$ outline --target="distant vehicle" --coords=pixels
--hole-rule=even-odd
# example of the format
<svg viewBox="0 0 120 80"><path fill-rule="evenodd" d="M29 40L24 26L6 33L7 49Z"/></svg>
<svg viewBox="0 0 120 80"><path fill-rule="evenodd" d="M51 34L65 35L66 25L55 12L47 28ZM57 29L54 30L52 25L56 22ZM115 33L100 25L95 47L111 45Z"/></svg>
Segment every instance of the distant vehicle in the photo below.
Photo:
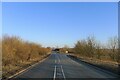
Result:
<svg viewBox="0 0 120 80"><path fill-rule="evenodd" d="M57 49L53 49L53 51L57 52L58 54L60 50L59 48L55 48Z"/></svg>
<svg viewBox="0 0 120 80"><path fill-rule="evenodd" d="M69 53L66 49L65 53Z"/></svg>

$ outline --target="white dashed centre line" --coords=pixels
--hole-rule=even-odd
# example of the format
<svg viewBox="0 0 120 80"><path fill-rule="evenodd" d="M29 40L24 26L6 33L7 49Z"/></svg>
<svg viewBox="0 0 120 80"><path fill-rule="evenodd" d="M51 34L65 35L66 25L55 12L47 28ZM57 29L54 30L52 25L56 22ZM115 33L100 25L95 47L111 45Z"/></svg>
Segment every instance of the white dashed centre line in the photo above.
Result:
<svg viewBox="0 0 120 80"><path fill-rule="evenodd" d="M55 59L55 64L57 62Z"/></svg>
<svg viewBox="0 0 120 80"><path fill-rule="evenodd" d="M56 76L56 66L55 64L54 72L54 76L53 80L55 80Z"/></svg>
<svg viewBox="0 0 120 80"><path fill-rule="evenodd" d="M64 80L66 80L66 79L63 69L62 65L61 64L61 68Z"/></svg>

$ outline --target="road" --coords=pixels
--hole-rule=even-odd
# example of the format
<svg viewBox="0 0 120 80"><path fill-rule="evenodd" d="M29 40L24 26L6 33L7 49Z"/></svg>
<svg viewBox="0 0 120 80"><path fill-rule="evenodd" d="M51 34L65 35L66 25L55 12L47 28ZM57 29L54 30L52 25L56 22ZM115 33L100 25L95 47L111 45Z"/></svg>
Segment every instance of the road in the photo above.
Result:
<svg viewBox="0 0 120 80"><path fill-rule="evenodd" d="M82 63L79 63L73 60L64 54L54 53L52 53L49 57L42 62L25 71L17 76L15 77L18 78L53 78L51 79L56 80L56 78L62 78L62 80L67 80L67 78L114 78L117 77L113 75L115 74L108 72L107 72L103 70L97 69L93 67L86 65Z"/></svg>

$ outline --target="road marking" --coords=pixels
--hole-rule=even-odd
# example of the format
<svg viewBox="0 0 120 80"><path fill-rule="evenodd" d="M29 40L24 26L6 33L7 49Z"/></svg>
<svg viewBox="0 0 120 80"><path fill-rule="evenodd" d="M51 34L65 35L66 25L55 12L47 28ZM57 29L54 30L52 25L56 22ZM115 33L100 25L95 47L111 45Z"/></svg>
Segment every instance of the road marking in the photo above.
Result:
<svg viewBox="0 0 120 80"><path fill-rule="evenodd" d="M59 63L60 63L60 59L58 58Z"/></svg>
<svg viewBox="0 0 120 80"><path fill-rule="evenodd" d="M59 56L57 56L58 60L59 64L60 63L60 59Z"/></svg>
<svg viewBox="0 0 120 80"><path fill-rule="evenodd" d="M56 59L55 62L56 64Z"/></svg>
<svg viewBox="0 0 120 80"><path fill-rule="evenodd" d="M61 64L61 68L64 80L66 80L65 76L62 65Z"/></svg>
<svg viewBox="0 0 120 80"><path fill-rule="evenodd" d="M56 76L56 66L55 64L54 72L54 76L53 80L55 80Z"/></svg>
<svg viewBox="0 0 120 80"><path fill-rule="evenodd" d="M42 62L48 59L51 55L49 57L45 58L34 64L20 71L16 73L11 76L7 77L10 78L16 78L21 75L25 72L37 65Z"/></svg>

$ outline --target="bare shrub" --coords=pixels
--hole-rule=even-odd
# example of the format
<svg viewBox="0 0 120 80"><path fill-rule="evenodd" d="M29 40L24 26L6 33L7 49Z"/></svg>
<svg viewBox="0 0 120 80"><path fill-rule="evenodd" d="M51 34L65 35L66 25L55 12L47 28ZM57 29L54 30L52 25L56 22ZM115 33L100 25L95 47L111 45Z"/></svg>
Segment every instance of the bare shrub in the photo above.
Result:
<svg viewBox="0 0 120 80"><path fill-rule="evenodd" d="M110 49L109 54L110 58L114 61L118 61L118 39L116 35L115 37L111 37L108 42L108 48Z"/></svg>
<svg viewBox="0 0 120 80"><path fill-rule="evenodd" d="M103 47L104 45L99 42L94 38L96 37L90 37L92 36L88 37L89 38L81 40L77 41L77 44L76 42L74 49L74 53L79 55L82 56L89 57L90 58L94 58L102 60L106 60L117 61L117 63L119 59L118 55L119 57L118 50L118 38L117 37L113 37L109 39L108 43L108 47L107 48Z"/></svg>
<svg viewBox="0 0 120 80"><path fill-rule="evenodd" d="M34 61L40 60L43 56L47 55L48 52L50 52L50 49L45 48L38 44L25 41L18 37L14 36L10 36L4 35L2 39L2 57L3 65L2 63L3 68L3 72L9 72L13 70L17 67L18 68L27 64L28 62L31 63Z"/></svg>
<svg viewBox="0 0 120 80"><path fill-rule="evenodd" d="M86 41L85 39L79 41L75 44L74 51L76 53L80 54L82 56L93 57L95 52L95 38L93 37L88 37Z"/></svg>

